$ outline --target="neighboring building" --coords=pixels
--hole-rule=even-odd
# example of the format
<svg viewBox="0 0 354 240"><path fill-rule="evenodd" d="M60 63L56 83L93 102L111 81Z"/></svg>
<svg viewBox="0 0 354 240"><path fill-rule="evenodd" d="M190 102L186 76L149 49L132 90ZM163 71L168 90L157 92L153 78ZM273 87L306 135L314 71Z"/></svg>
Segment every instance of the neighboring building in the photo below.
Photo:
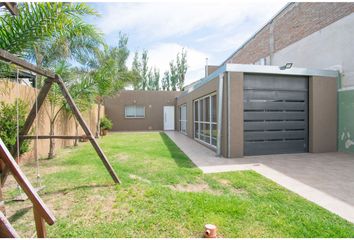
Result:
<svg viewBox="0 0 354 240"><path fill-rule="evenodd" d="M164 111L171 111L171 105L173 109L174 114L174 107L176 103L176 97L181 93L177 91L134 91L129 90L125 91L122 91L115 96L105 98L105 114L112 120L113 126L112 131L139 131L160 130L164 130L164 121L170 125L172 124L172 129L175 129L175 122L174 115L171 120L170 115L165 114L168 119L164 119ZM165 130L171 130L170 126L166 126Z"/></svg>
<svg viewBox="0 0 354 240"><path fill-rule="evenodd" d="M158 92L124 91L114 98L106 99L105 107L107 116L113 120L114 126L113 130L171 130L172 119L177 119L173 124L175 129L214 150L219 155L226 157L241 157L245 155L255 155L285 153L315 152L346 151L354 151L354 61L354 40L354 3L290 3L220 66L206 66L206 77L186 87L184 92ZM287 63L293 63L291 68L282 67ZM155 111L147 113L146 109L152 109ZM135 118L129 118L130 112ZM337 114L339 108L339 121ZM339 125L339 135L337 130Z"/></svg>

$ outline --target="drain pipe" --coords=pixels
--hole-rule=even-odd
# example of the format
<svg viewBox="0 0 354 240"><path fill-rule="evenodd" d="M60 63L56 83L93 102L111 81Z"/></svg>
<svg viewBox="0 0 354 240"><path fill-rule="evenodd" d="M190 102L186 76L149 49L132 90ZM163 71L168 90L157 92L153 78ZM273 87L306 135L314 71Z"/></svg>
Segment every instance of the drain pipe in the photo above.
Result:
<svg viewBox="0 0 354 240"><path fill-rule="evenodd" d="M224 75L223 73L219 75L219 80L218 95L218 101L217 106L218 104L217 113L217 152L216 152L219 157L221 156L221 139L222 121L222 115L223 97L223 79Z"/></svg>

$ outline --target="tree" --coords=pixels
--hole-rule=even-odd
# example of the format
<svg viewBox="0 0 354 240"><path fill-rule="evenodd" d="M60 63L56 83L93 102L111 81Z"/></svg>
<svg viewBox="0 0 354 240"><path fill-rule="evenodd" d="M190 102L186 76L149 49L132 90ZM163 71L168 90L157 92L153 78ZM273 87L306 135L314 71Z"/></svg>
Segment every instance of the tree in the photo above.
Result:
<svg viewBox="0 0 354 240"><path fill-rule="evenodd" d="M172 60L169 65L170 66L169 77L171 89L172 91L176 91L178 86L178 77L177 66L175 65L173 60Z"/></svg>
<svg viewBox="0 0 354 240"><path fill-rule="evenodd" d="M57 2L55 3L44 2L42 3L22 3L18 4L19 11L19 15L15 17L8 13L6 13L0 17L0 48L5 49L10 52L20 54L29 49L32 49L35 44L51 37L61 31L66 31L63 29L69 29L73 27L73 25L77 25L78 20L85 15L97 15L97 13L89 6L83 3L77 3L77 4Z"/></svg>
<svg viewBox="0 0 354 240"><path fill-rule="evenodd" d="M157 90L156 91L160 89L160 73L159 69L155 68L154 67L153 76L153 90Z"/></svg>
<svg viewBox="0 0 354 240"><path fill-rule="evenodd" d="M46 112L49 119L50 127L49 135L54 137L55 133L55 123L60 114L64 108L65 104L64 103L65 101L63 97L60 89L58 85L57 84L53 84L47 96L49 107L49 108ZM55 73L59 75L63 78L64 83L67 85L67 84L70 80L71 77L70 66L67 62L63 61L62 61L57 64L57 65L55 69ZM55 154L55 139L50 138L49 141L50 141L49 146L48 159L50 159L54 158Z"/></svg>
<svg viewBox="0 0 354 240"><path fill-rule="evenodd" d="M162 79L162 90L165 91L169 91L170 89L170 76L169 71L165 71L164 74L164 75Z"/></svg>
<svg viewBox="0 0 354 240"><path fill-rule="evenodd" d="M149 69L148 64L148 53L145 49L142 54L141 61L141 73L142 85L141 89L144 90L148 89L147 88L148 80L148 73Z"/></svg>
<svg viewBox="0 0 354 240"><path fill-rule="evenodd" d="M183 48L180 54L179 52L177 55L176 63L177 73L178 77L177 84L179 90L182 90L184 84L185 78L186 73L188 68L187 61L187 53Z"/></svg>
<svg viewBox="0 0 354 240"><path fill-rule="evenodd" d="M90 109L94 103L95 97L94 86L90 80L86 77L87 75L84 69L75 68L73 71L73 78L69 86L67 86L69 92L80 112L84 112ZM63 103L64 107L63 109L67 116L69 120L74 117L75 125L75 135L78 136L79 134L79 124L73 113L71 108L65 100ZM74 139L74 146L78 146L78 139Z"/></svg>
<svg viewBox="0 0 354 240"><path fill-rule="evenodd" d="M97 51L95 58L91 59L90 68L91 66L90 76L93 83L95 87L96 99L96 103L98 107L96 131L95 137L99 137L100 131L101 107L104 103L104 97L113 95L114 94L125 86L126 83L134 81L135 73L127 71L126 63L129 53L127 46L128 39L126 35L120 35L119 40L118 47L106 47L102 50Z"/></svg>
<svg viewBox="0 0 354 240"><path fill-rule="evenodd" d="M131 70L133 74L134 74L136 78L133 84L134 90L141 89L142 79L140 74L141 70L141 65L139 60L139 56L138 52L135 52L134 57L132 64L132 68Z"/></svg>

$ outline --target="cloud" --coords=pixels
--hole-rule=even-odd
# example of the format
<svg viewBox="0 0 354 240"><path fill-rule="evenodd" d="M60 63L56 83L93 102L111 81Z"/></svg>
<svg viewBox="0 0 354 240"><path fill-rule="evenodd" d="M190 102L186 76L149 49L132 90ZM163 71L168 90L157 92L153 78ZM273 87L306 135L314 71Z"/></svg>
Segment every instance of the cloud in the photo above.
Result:
<svg viewBox="0 0 354 240"><path fill-rule="evenodd" d="M104 33L109 34L116 31L133 31L141 37L153 39L158 38L164 38L174 36L182 36L206 27L210 27L222 31L222 28L231 24L236 27L247 19L251 19L256 22L263 20L280 7L284 5L282 1L267 1L266 5L255 2L241 2L203 3L188 3L184 2L180 3L163 3L159 2L153 3L111 3L105 4L103 16L98 20L97 25Z"/></svg>
<svg viewBox="0 0 354 240"><path fill-rule="evenodd" d="M132 51L137 50L147 49L150 57L149 65L159 68L162 73L169 68L169 63L184 46L188 53L187 57L189 68L186 77L186 85L204 76L205 57L208 57L210 64L220 64L283 7L285 3L280 0L271 0L266 2L252 1L207 2L191 3L187 1L167 3L160 2L136 3L95 3L97 7L103 16L93 21L106 35L106 39L110 39L120 31L129 34L129 43ZM133 53L128 60L129 66L132 61Z"/></svg>

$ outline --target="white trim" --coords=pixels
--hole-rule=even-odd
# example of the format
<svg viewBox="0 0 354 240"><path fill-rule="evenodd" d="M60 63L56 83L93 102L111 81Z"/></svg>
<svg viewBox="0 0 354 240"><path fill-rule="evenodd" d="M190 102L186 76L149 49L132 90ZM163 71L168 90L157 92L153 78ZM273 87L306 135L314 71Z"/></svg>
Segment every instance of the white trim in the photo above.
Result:
<svg viewBox="0 0 354 240"><path fill-rule="evenodd" d="M179 98L195 90L210 81L217 78L221 74L225 72L236 72L253 73L272 74L287 75L310 76L318 76L331 77L338 78L339 74L337 70L313 69L307 68L298 68L294 67L287 69L281 70L279 66L272 66L268 65L262 66L263 65L241 64L224 64L211 74L207 77L193 83L184 88L187 89L177 98Z"/></svg>
<svg viewBox="0 0 354 240"><path fill-rule="evenodd" d="M338 89L338 92L350 91L354 90L354 86L350 86L352 87L346 87Z"/></svg>

